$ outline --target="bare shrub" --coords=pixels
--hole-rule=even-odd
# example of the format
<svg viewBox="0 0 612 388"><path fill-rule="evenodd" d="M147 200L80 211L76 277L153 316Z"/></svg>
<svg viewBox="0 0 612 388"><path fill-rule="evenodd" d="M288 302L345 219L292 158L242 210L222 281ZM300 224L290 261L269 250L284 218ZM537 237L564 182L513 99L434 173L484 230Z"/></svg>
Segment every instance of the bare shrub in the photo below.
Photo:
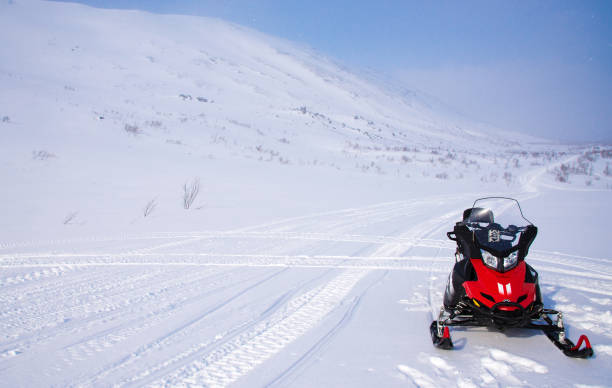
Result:
<svg viewBox="0 0 612 388"><path fill-rule="evenodd" d="M64 218L63 223L65 225L73 224L78 214L78 212L71 212Z"/></svg>
<svg viewBox="0 0 612 388"><path fill-rule="evenodd" d="M562 183L567 183L569 180L569 175L565 172L562 170L557 170L556 173L555 180Z"/></svg>
<svg viewBox="0 0 612 388"><path fill-rule="evenodd" d="M144 217L146 217L150 215L155 209L157 206L157 202L156 198L154 198L147 203L143 209L143 213Z"/></svg>
<svg viewBox="0 0 612 388"><path fill-rule="evenodd" d="M138 135L142 133L142 132L137 125L135 125L125 124L124 129L127 133L134 135Z"/></svg>
<svg viewBox="0 0 612 388"><path fill-rule="evenodd" d="M2 118L2 122L5 123L9 123L10 121L10 117L8 116L3 116Z"/></svg>
<svg viewBox="0 0 612 388"><path fill-rule="evenodd" d="M45 160L50 158L54 158L57 156L56 155L45 150L36 150L32 151L32 158L35 160Z"/></svg>
<svg viewBox="0 0 612 388"><path fill-rule="evenodd" d="M504 172L503 178L508 186L509 185L510 185L512 181L512 173L505 171L507 172Z"/></svg>
<svg viewBox="0 0 612 388"><path fill-rule="evenodd" d="M168 139L167 138L166 143L171 144L179 145L183 145L182 141L180 140L172 139Z"/></svg>
<svg viewBox="0 0 612 388"><path fill-rule="evenodd" d="M606 166L604 170L603 169L603 174L606 176L612 176L612 170L610 168L609 164L606 164Z"/></svg>
<svg viewBox="0 0 612 388"><path fill-rule="evenodd" d="M161 128L163 124L160 120L152 120L150 121L146 121L145 124L153 128Z"/></svg>
<svg viewBox="0 0 612 388"><path fill-rule="evenodd" d="M441 172L443 173L439 173L434 176L437 178L443 180L447 180L449 176L448 175L446 172Z"/></svg>
<svg viewBox="0 0 612 388"><path fill-rule="evenodd" d="M192 205L199 193L200 185L200 180L196 176L191 183L185 183L183 187L183 201L184 209L189 209Z"/></svg>
<svg viewBox="0 0 612 388"><path fill-rule="evenodd" d="M559 167L555 168L552 172L555 176L555 180L562 183L568 183L569 181L570 168L569 164L561 164Z"/></svg>

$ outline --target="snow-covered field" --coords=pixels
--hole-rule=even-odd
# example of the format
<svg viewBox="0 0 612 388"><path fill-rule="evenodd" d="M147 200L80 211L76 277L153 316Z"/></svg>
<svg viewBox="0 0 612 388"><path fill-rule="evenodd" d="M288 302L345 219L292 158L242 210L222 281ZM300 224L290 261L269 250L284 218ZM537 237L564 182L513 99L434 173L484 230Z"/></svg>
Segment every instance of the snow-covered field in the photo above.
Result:
<svg viewBox="0 0 612 388"><path fill-rule="evenodd" d="M612 148L558 145L473 123L444 109L428 97L365 80L308 51L247 29L211 19L95 9L72 4L17 0L0 2L0 179L0 386L8 386L390 386L609 386L612 361L612 250L609 245L609 220L612 215ZM596 351L593 360L567 359L540 333L510 330L503 333L484 329L453 329L454 351L433 348L427 327L440 307L445 280L453 264L454 245L445 235L475 198L495 194L519 198L526 216L540 228L528 260L539 272L545 305L563 311L570 339L587 333ZM199 181L199 194L185 210L184 189Z"/></svg>

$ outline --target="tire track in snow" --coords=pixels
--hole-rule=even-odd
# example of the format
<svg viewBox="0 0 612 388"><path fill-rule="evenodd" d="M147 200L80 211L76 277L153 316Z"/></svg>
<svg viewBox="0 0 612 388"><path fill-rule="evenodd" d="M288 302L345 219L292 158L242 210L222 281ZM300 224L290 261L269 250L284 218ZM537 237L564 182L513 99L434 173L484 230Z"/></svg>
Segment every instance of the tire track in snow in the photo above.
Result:
<svg viewBox="0 0 612 388"><path fill-rule="evenodd" d="M424 268L415 268L414 263L420 261L438 263L448 263L449 259L441 256L442 248L425 245L414 244L409 246L402 246L399 250L409 250L416 247L424 247L436 249L436 253L431 256L407 256L405 251L402 256L348 256L336 255L332 256L314 255L233 254L215 253L168 253L164 254L150 253L142 253L129 256L121 255L65 254L31 256L28 264L0 265L0 268L41 268L48 267L52 269L39 271L35 273L45 272L53 274L59 274L56 268L67 268L71 269L98 266L193 266L229 266L262 267L283 266L309 268L318 267L341 268L357 268L411 270L424 270ZM527 258L529 262L542 271L603 280L612 280L612 274L602 265L581 265L559 260L555 257L547 257L539 256ZM545 266L537 263L542 262L555 266ZM173 258L180 261L163 260L166 258ZM21 284L20 280L15 280L10 283Z"/></svg>
<svg viewBox="0 0 612 388"><path fill-rule="evenodd" d="M97 327L103 327L105 322L112 322L121 319L126 310L135 306L145 313L144 318L148 317L152 319L159 320L166 313L170 314L174 308L173 306L182 299L176 298L160 303L158 299L166 294L175 295L177 291L182 289L191 290L192 286L198 286L204 280L210 280L206 283L208 287L217 285L225 277L230 274L225 272L197 272L189 273L185 276L171 277L165 281L157 282L153 289L148 285L142 285L137 288L143 291L139 294L134 295L132 290L128 289L123 293L130 293L130 298L117 305L109 304L108 299L104 296L99 299L103 309L92 309L85 311L79 316L73 316L68 323L61 319L58 324L48 318L33 320L33 324L38 326L27 328L29 329L23 332L23 324L18 324L22 334L14 340L1 344L6 349L19 349L20 353L33 346L39 346L50 342L56 338L66 334L72 339L84 331L90 331ZM112 330L105 330L96 334L92 338L112 335ZM61 311L52 313L63 316ZM81 342L93 341L84 338ZM75 345L67 344L66 349ZM150 308L148 304L153 304Z"/></svg>
<svg viewBox="0 0 612 388"><path fill-rule="evenodd" d="M226 274L219 274L224 278L218 278L214 276L197 279L189 283L179 283L175 287L187 290L187 292L172 292L172 299L160 299L158 294L152 302L156 304L149 309L141 306L141 310L145 313L122 323L115 327L99 332L92 336L83 339L62 349L62 359L66 364L71 365L76 361L86 359L87 355L115 346L149 328L160 325L166 320L175 315L177 310L196 304L202 304L202 297L210 297L238 284L251 281L251 278L243 279L227 284ZM206 281L209 277L213 281Z"/></svg>
<svg viewBox="0 0 612 388"><path fill-rule="evenodd" d="M307 365L313 357L320 353L325 346L350 322L355 312L358 308L363 298L371 288L382 282L383 279L388 275L388 271L384 271L383 274L376 279L356 297L352 300L340 320L324 335L297 360L290 366L273 380L265 386L267 387L282 386L290 385L291 377L297 373Z"/></svg>
<svg viewBox="0 0 612 388"><path fill-rule="evenodd" d="M147 271L130 273L128 277L116 276L123 273L117 270L112 272L104 271L89 271L88 275L94 273L96 277L87 277L71 284L62 283L49 292L44 293L44 288L37 287L34 293L22 292L23 297L28 303L17 309L11 309L8 315L19 315L21 319L26 316L30 319L40 318L50 315L66 315L70 312L81 310L85 312L92 311L101 311L96 306L108 304L118 298L124 300L122 295L128 293L133 297L133 293L143 288L138 286L138 282L145 282L165 275L162 270L154 268L147 268ZM101 290L105 299L92 298L92 294L99 294ZM158 286L165 283L157 281ZM49 304L48 300L52 300L53 304Z"/></svg>
<svg viewBox="0 0 612 388"><path fill-rule="evenodd" d="M84 301L85 298L89 298L92 292L112 290L112 294L105 294L105 299L129 291L134 291L133 287L126 291L122 291L124 287L128 287L136 282L146 280L161 274L160 270L141 273L133 273L126 279L117 279L113 276L120 273L94 273L96 276L90 276L92 271L84 273L84 277L75 282L69 283L58 282L56 287L48 287L38 285L31 290L17 290L2 296L2 300L6 297L11 299L27 301L27 304L23 303L20 307L0 311L0 318L5 319L11 316L19 315L21 319L26 317L30 319L43 317L48 314L63 314L78 308L85 310L93 304L102 302L92 300ZM47 300L52 300L54 304L49 304ZM59 305L64 310L58 310ZM31 312L35 314L30 317Z"/></svg>
<svg viewBox="0 0 612 388"><path fill-rule="evenodd" d="M25 274L9 276L9 277L0 278L0 288L6 289L12 286L22 285L31 282L38 282L49 278L62 276L62 275L71 270L71 268L70 267L59 265L43 268L39 270L30 272ZM21 268L17 266L10 266L14 268ZM20 267L24 269L28 267Z"/></svg>
<svg viewBox="0 0 612 388"><path fill-rule="evenodd" d="M165 370L176 370L202 357L206 354L243 334L277 311L285 307L288 301L301 290L309 287L313 283L317 283L320 279L328 276L333 270L329 270L314 278L302 282L291 290L285 293L279 298L275 299L257 318L242 322L206 341L194 344L187 349L167 359L162 362L126 379L121 380L117 385L130 385L135 383L142 384L150 383L161 376L159 375ZM95 379L97 380L110 373L115 372L119 369L124 367L124 364L118 364L98 374ZM95 380L89 380L90 383Z"/></svg>
<svg viewBox="0 0 612 388"><path fill-rule="evenodd" d="M294 223L284 224L279 226L283 233L299 242L310 241L322 241L322 233L327 233L331 236L340 235L336 240L348 239L355 241L355 237L347 237L346 231L354 230L355 227L376 226L376 223L388 221L398 217L412 217L419 212L423 212L423 208L436 203L441 199L433 199L425 201L396 203L391 205L369 207L364 210L359 210L344 213L344 219L327 219L316 216L309 217L309 222L304 224ZM98 256L101 260L97 262L83 263L83 258L74 261L71 265L75 266L80 265L93 267L100 264L117 266L128 265L170 265L185 266L185 263L178 262L168 263L167 257L160 256L159 262L148 263L141 260L143 254L152 254L152 250L174 250L178 248L183 249L206 238L200 234L196 236L181 234L177 234L179 241L168 241L168 235L159 237L165 239L161 244L137 249L128 250L123 254L123 258L115 254L109 257L103 254ZM153 352L168 346L197 328L198 324L194 323L185 327L179 327L172 333L153 342L144 345L135 352L125 357L126 365L137 367ZM392 251L398 252L398 257L402 257L413 247L405 244L406 240L398 241L392 241L380 239L378 243L371 241L376 240L376 236L368 241L356 241L371 244L381 244L381 248L388 248L388 245L394 245ZM19 265L24 268L33 264L32 258L19 257L9 254L2 257L2 264L6 266ZM353 259L349 256L343 257L329 257L325 259L333 260L333 265L317 263L317 265L335 268L341 268L356 264L346 263L351 261L359 263L359 258ZM369 273L369 269L379 269L384 267L378 262L372 261L373 266L364 268L354 269L341 272L348 272ZM215 264L241 266L248 266L249 262L255 260L245 255L243 262L230 262L224 261ZM46 255L46 264L43 259L37 264L43 266L57 265L58 257ZM315 227L319 234L314 236L310 233L299 233L294 230L302 230ZM268 240L274 242L281 238L277 231L276 236L268 235ZM423 270L426 266L418 262L413 265L415 270ZM254 227L253 232L259 233L259 239L268 232L260 228L259 232ZM332 309L339 305L344 299L340 298L330 305ZM288 259L292 260L304 260L297 255ZM120 343L120 336L107 338L110 340L116 340ZM92 343L91 349L100 349L97 343ZM359 217L359 223L355 222L356 217ZM414 228L417 233L418 231L416 224ZM194 265L200 265L200 263L193 262ZM401 204L401 209L397 209L398 205ZM141 238L137 243L142 244ZM270 266L268 262L263 266ZM113 335L112 331L106 335ZM291 228L295 231L286 231ZM286 267L287 263L280 264ZM132 358L135 353L138 357ZM278 267L277 263L271 264ZM323 314L322 319L328 314ZM324 303L323 299L318 303ZM352 287L347 290L348 294ZM102 378L100 382L105 383ZM327 285L322 285L323 289Z"/></svg>
<svg viewBox="0 0 612 388"><path fill-rule="evenodd" d="M278 313L257 325L254 329L242 335L234 341L227 343L206 357L153 384L155 386L181 385L186 386L226 386L235 381L280 351L288 344L292 342L312 328L330 312L340 304L352 289L369 271L360 270L348 270L341 273L329 282L310 292L293 299L287 303L287 312Z"/></svg>
<svg viewBox="0 0 612 388"><path fill-rule="evenodd" d="M117 364L100 372L89 381L83 384L88 385L94 384L97 380L118 369L127 367L137 362L151 353L157 350L161 349L182 337L187 336L189 330L194 330L207 318L212 314L218 311L240 297L257 287L265 283L278 276L286 270L286 268L274 272L255 282L219 302L214 304L201 313L169 331L160 337L140 347L122 360Z"/></svg>
<svg viewBox="0 0 612 388"><path fill-rule="evenodd" d="M216 234L206 234L181 240L177 242L169 242L149 248L141 248L119 253L104 253L100 252L82 253L67 252L63 253L27 252L7 254L0 254L0 261L4 265L16 264L27 259L37 258L82 257L104 256L109 257L124 257L145 255L154 250L182 245L203 240L227 240L231 239L242 240L273 240L277 242L281 240L314 241L321 241L339 243L346 242L350 243L385 244L393 243L404 244L408 247L412 246L419 247L450 249L448 240L427 239L423 238L417 239L404 238L400 237L372 236L353 234L307 233L285 232L267 232L237 233L223 232Z"/></svg>
<svg viewBox="0 0 612 388"><path fill-rule="evenodd" d="M156 382L154 386L180 385L185 386L225 386L237 380L277 353L284 349L287 345L304 334L316 325L343 301L357 283L361 279L371 272L367 269L345 271L332 281L324 285L320 295L306 303L287 316L275 317L263 322L252 331L211 353L207 357L179 370L172 375ZM454 211L443 215L433 220L426 221L423 225L415 225L408 234L417 235L429 234L438 227L448 218L456 215ZM405 247L394 244L388 244L380 247L374 254L388 254L406 251ZM291 307L295 299L287 304Z"/></svg>

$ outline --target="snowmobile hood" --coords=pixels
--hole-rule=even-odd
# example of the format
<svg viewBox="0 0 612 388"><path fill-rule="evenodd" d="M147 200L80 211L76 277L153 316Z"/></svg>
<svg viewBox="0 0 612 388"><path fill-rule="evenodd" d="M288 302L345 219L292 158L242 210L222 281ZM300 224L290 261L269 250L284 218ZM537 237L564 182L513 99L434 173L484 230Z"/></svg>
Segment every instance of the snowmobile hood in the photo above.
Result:
<svg viewBox="0 0 612 388"><path fill-rule="evenodd" d="M489 308L497 303L504 302L518 303L525 309L535 300L536 294L535 284L525 282L526 274L526 265L524 261L521 262L513 269L504 273L500 273L484 265L481 259L472 259L472 264L476 272L478 281L466 281L463 285L466 291L466 295L472 300L476 299L481 304Z"/></svg>

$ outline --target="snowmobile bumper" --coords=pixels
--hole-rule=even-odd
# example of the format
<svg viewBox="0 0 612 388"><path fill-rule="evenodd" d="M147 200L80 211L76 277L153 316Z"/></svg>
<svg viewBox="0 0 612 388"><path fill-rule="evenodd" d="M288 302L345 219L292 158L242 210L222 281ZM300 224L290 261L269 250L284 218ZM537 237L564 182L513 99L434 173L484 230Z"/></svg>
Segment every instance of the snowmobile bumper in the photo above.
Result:
<svg viewBox="0 0 612 388"><path fill-rule="evenodd" d="M523 327L529 323L535 317L539 316L539 312L529 311L524 308L521 304L512 302L500 302L493 305L490 309L483 306L479 307L474 305L470 306L481 322L486 323L482 326L491 326L496 327L499 329Z"/></svg>

